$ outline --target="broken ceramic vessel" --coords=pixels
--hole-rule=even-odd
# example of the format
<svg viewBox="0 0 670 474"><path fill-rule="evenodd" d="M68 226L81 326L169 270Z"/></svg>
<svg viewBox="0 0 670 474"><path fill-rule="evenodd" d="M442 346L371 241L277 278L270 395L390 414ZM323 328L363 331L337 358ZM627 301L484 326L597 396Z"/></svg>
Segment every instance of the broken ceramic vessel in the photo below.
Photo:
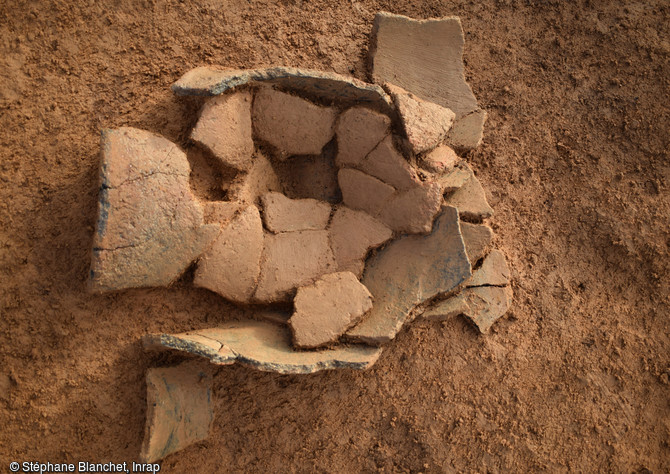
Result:
<svg viewBox="0 0 670 474"><path fill-rule="evenodd" d="M283 67L243 71L201 67L188 72L172 86L176 94L207 96L188 144L231 172L219 185L226 199L217 201L196 199L189 185L190 167L186 152L164 138L138 129L124 128L103 132L100 201L90 280L95 292L171 284L195 263L193 284L252 310L258 319L178 334L150 334L144 338L145 347L200 356L219 366L237 362L260 370L298 374L338 368L366 369L375 363L383 345L391 341L406 324L419 315L436 321L463 314L483 333L510 307L510 275L502 252L489 250L493 234L483 222L494 213L472 168L457 154L480 145L485 116L464 79L462 60L463 35L458 18L420 21L383 13L375 19L372 84L334 74ZM202 438L202 432L179 419L165 422L157 407L150 415L162 419L147 434L143 459L151 461L189 444L188 434L175 446L166 446L165 432L192 433L190 443ZM182 370L150 373L150 398L207 420L208 413L189 405L203 399L205 391L166 393L159 384L185 376ZM293 314L277 315L276 304L292 304ZM407 55L407 44L416 44L418 54ZM411 70L432 71L418 80Z"/></svg>

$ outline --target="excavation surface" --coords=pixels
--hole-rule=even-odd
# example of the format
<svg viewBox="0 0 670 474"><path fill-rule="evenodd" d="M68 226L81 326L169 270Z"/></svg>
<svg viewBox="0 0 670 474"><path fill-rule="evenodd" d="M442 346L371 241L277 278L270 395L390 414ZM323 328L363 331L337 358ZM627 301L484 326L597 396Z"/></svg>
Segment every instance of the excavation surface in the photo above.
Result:
<svg viewBox="0 0 670 474"><path fill-rule="evenodd" d="M650 472L668 471L668 293L668 203L667 132L670 127L666 78L670 75L667 8L663 2L586 4L495 2L450 4L398 2L391 6L395 12L421 18L458 14L466 31L466 74L478 100L489 112L483 145L469 157L496 213L491 222L512 270L515 299L511 313L482 338L466 321L416 323L398 336L369 372L336 371L307 376L267 374L236 366L224 367L214 386L217 401L212 437L164 461L163 472L214 471L224 464L232 471L279 471L288 467L333 471L523 471L560 470ZM328 2L267 4L231 2L228 6L157 2L147 7L55 2L48 6L3 4L0 136L1 297L0 460L103 461L136 459L146 417L145 374L151 360L138 342L145 333L178 333L246 317L242 311L206 291L177 283L168 289L132 290L123 295L91 296L87 289L90 245L97 218L99 130L130 125L165 135L172 142L185 145L200 108L199 99L175 98L168 88L186 69L208 63L249 69L284 64L364 77L363 55L378 3L360 2L333 7Z"/></svg>

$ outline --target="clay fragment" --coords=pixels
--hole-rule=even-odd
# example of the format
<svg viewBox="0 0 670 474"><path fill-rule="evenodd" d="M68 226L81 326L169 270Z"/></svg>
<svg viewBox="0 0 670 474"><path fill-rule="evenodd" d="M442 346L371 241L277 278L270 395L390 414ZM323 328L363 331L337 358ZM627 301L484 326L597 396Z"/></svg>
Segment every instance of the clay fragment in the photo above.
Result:
<svg viewBox="0 0 670 474"><path fill-rule="evenodd" d="M412 152L417 154L429 151L438 146L446 137L453 124L455 115L453 111L431 102L425 101L401 88L388 83L383 86L392 97L399 114Z"/></svg>
<svg viewBox="0 0 670 474"><path fill-rule="evenodd" d="M215 97L207 101L203 106L200 117L191 135L192 139L208 148L224 165L239 170L247 170L251 166L254 147L252 136L251 109L252 97L250 91L244 91Z"/></svg>
<svg viewBox="0 0 670 474"><path fill-rule="evenodd" d="M334 258L328 240L328 231L308 231L285 232L277 234L265 233L265 244L258 287L254 295L254 301L265 303L290 300L293 292L296 288L309 284L322 275L333 272L335 268Z"/></svg>
<svg viewBox="0 0 670 474"><path fill-rule="evenodd" d="M385 206L380 216L380 220L394 231L411 234L430 232L435 217L440 210L442 203L442 194L439 185L432 183L424 183L423 185L395 194Z"/></svg>
<svg viewBox="0 0 670 474"><path fill-rule="evenodd" d="M347 332L347 336L354 340L379 345L392 340L407 320L411 311L415 306L436 296L453 290L470 277L471 269L465 251L459 228L458 214L456 208L446 207L434 223L432 233L424 236L413 235L402 237L388 244L385 248L369 259L362 281L374 297L374 305L372 309L357 326Z"/></svg>
<svg viewBox="0 0 670 474"><path fill-rule="evenodd" d="M144 440L140 457L143 463L152 463L208 437L213 420L212 393L212 374L203 368L200 362L185 362L175 367L153 368L148 369L146 377L147 391L147 417Z"/></svg>
<svg viewBox="0 0 670 474"><path fill-rule="evenodd" d="M239 302L248 302L254 292L260 269L260 262L264 241L262 222L259 211L255 206L251 205L246 208L229 223L220 233L211 246L204 254L198 264L194 278L194 286L206 288L232 301Z"/></svg>
<svg viewBox="0 0 670 474"><path fill-rule="evenodd" d="M511 287L482 286L482 287L466 288L463 293L470 309L464 313L478 328L481 333L487 333L492 325L507 312L511 304L513 294Z"/></svg>
<svg viewBox="0 0 670 474"><path fill-rule="evenodd" d="M439 176L444 175L453 170L455 166L460 160L458 156L452 148L446 145L441 145L436 148L420 159L420 166L424 169Z"/></svg>
<svg viewBox="0 0 670 474"><path fill-rule="evenodd" d="M246 85L252 81L255 74L256 70L246 70L226 69L215 67L205 66L201 66L188 71L177 81L172 86L173 92L178 95L212 96L217 95L240 86Z"/></svg>
<svg viewBox="0 0 670 474"><path fill-rule="evenodd" d="M299 288L294 301L295 310L289 322L293 335L293 342L297 347L305 349L312 349L336 342L344 332L359 321L368 310L372 309L372 297L367 288L359 282L356 276L350 272L340 272L326 275L319 279L313 284Z"/></svg>
<svg viewBox="0 0 670 474"><path fill-rule="evenodd" d="M186 333L177 335L165 334L154 334L143 336L143 344L146 350L159 350L170 349L204 357L210 359L211 363L218 365L230 365L235 362L237 355L226 346L224 346L218 341L196 333Z"/></svg>
<svg viewBox="0 0 670 474"><path fill-rule="evenodd" d="M365 212L351 209L345 206L340 206L335 212L329 227L330 241L338 271L349 271L360 277L363 271L365 258L368 251L381 245L392 237L392 231L385 225Z"/></svg>
<svg viewBox="0 0 670 474"><path fill-rule="evenodd" d="M485 257L480 268L474 271L472 277L467 283L467 287L488 286L505 286L509 284L510 278L510 271L503 253L496 249L494 249Z"/></svg>
<svg viewBox="0 0 670 474"><path fill-rule="evenodd" d="M338 166L357 166L380 142L390 132L390 119L387 115L379 113L363 107L354 107L345 111L339 116L336 127L338 151L336 162Z"/></svg>
<svg viewBox="0 0 670 474"><path fill-rule="evenodd" d="M487 333L492 325L507 312L511 304L512 298L512 289L508 286L503 287L495 286L478 286L465 288L460 294L445 300L426 310L421 316L427 319L437 321L442 321L462 314L477 326L481 333ZM477 271L473 274L473 278L477 275Z"/></svg>
<svg viewBox="0 0 670 474"><path fill-rule="evenodd" d="M290 199L280 193L273 192L263 195L261 199L263 207L263 219L267 228L274 233L305 230L322 230L326 228L330 217L331 207L329 204L313 199Z"/></svg>
<svg viewBox="0 0 670 474"><path fill-rule="evenodd" d="M476 220L480 220L493 216L493 210L488 203L486 197L484 189L478 179L472 174L471 178L444 200L446 204L458 208L460 216L467 219Z"/></svg>
<svg viewBox="0 0 670 474"><path fill-rule="evenodd" d="M189 182L190 167L185 153L167 139L145 131L128 127L103 131L98 218L94 240L90 279L91 288L95 291L107 291L139 287L166 286L179 277L187 268L207 247L219 231L219 225L204 225L202 207L192 194Z"/></svg>
<svg viewBox="0 0 670 474"><path fill-rule="evenodd" d="M481 258L485 255L491 244L493 239L493 232L490 227L484 225L461 222L460 227L469 261L473 265Z"/></svg>
<svg viewBox="0 0 670 474"><path fill-rule="evenodd" d="M239 174L231 184L227 191L229 200L248 205L257 203L259 197L264 194L271 191L282 192L282 186L269 160L261 153L256 151L251 167L248 172Z"/></svg>
<svg viewBox="0 0 670 474"><path fill-rule="evenodd" d="M451 171L440 176L434 177L433 181L439 184L442 189L442 192L446 194L452 193L467 183L474 175L474 173L470 166L464 161L459 161Z"/></svg>
<svg viewBox="0 0 670 474"><path fill-rule="evenodd" d="M362 210L373 216L379 216L389 200L396 190L393 187L375 178L360 171L346 168L340 170L338 174L338 180L342 193L344 204L349 208Z"/></svg>
<svg viewBox="0 0 670 474"><path fill-rule="evenodd" d="M478 109L457 120L453 125L447 136L446 140L451 146L460 151L464 152L478 147L482 143L484 125L487 118L487 112L481 109Z"/></svg>
<svg viewBox="0 0 670 474"><path fill-rule="evenodd" d="M415 20L405 16L382 12L375 16L372 34L374 47L370 52L372 60L372 78L375 83L382 84L389 82L399 86L423 99L453 110L457 120L477 108L477 101L465 79L462 59L464 40L460 19L456 17L451 17L423 20Z"/></svg>
<svg viewBox="0 0 670 474"><path fill-rule="evenodd" d="M395 148L391 135L387 135L368 155L359 165L361 170L370 175L375 177L399 190L403 190L418 186L421 183L416 173L409 163Z"/></svg>
<svg viewBox="0 0 670 474"><path fill-rule="evenodd" d="M361 370L371 367L377 360L382 349L361 345L340 345L334 348L315 351L296 351L291 344L291 335L288 327L257 321L243 321L223 324L219 327L200 330L196 334L218 341L227 352L232 355L230 361L260 370L285 374L305 374L330 369L349 368ZM150 348L160 347L190 353L186 347L175 344L161 346L161 341L176 340L191 334L168 335L164 334L155 334L143 337L144 345ZM206 354L196 354L209 358Z"/></svg>
<svg viewBox="0 0 670 474"><path fill-rule="evenodd" d="M423 318L434 321L443 321L459 315L468 313L470 311L470 307L465 297L462 293L442 301L422 313Z"/></svg>
<svg viewBox="0 0 670 474"><path fill-rule="evenodd" d="M256 94L253 106L253 116L254 130L257 137L276 147L281 157L286 157L292 155L318 155L326 144L333 138L336 113L335 108L318 106L302 98L269 88L261 88Z"/></svg>
<svg viewBox="0 0 670 474"><path fill-rule="evenodd" d="M172 87L173 92L178 95L198 95L202 96L217 95L247 84L260 83L274 84L285 89L295 91L308 98L323 100L330 102L336 101L345 106L359 105L364 103L374 107L382 109L387 112L391 112L391 101L381 87L352 78L329 72L318 71L288 67L276 67L264 69L240 70L224 70L220 68L206 66L193 69L184 74Z"/></svg>

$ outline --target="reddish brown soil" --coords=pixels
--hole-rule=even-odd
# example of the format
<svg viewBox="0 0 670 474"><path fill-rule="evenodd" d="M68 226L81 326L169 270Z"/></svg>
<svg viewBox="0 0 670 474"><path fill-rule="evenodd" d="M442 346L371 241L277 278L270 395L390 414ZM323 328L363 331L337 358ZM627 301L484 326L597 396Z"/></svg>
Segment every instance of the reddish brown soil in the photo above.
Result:
<svg viewBox="0 0 670 474"><path fill-rule="evenodd" d="M484 338L460 319L441 324L416 323L399 335L370 372L337 371L307 376L279 376L235 366L222 368L215 378L216 420L211 438L163 461L164 472L259 471L263 472L576 471L670 471L670 281L670 147L670 7L666 1L524 1L444 2L204 1L200 7L175 1L107 2L21 2L10 0L0 3L0 325L0 465L4 472L9 461L130 461L139 455L145 416L145 369L168 361L143 352L138 341L148 331L184 331L243 315L208 291L189 289L182 281L168 289L137 290L102 296L89 295L86 286L96 208L99 129L129 125L157 132L184 145L198 101L174 98L168 86L190 67L212 63L244 68L285 64L366 77L365 53L374 12L384 9L421 18L459 14L466 33L466 71L478 99L490 111L484 145L468 157L490 194L498 243L513 267L515 297L512 311Z"/></svg>

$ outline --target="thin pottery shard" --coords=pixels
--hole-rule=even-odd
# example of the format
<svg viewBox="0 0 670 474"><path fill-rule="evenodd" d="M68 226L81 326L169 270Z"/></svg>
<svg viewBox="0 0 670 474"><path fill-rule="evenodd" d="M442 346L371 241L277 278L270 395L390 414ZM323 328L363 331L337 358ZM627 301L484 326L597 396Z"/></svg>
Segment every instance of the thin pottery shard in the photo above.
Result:
<svg viewBox="0 0 670 474"><path fill-rule="evenodd" d="M324 147L334 137L334 125L337 114L336 108L321 106L303 98L268 87L263 87L255 93L253 104L253 129L257 138L272 145L277 150L279 159L285 159L292 155L319 155Z"/></svg>
<svg viewBox="0 0 670 474"><path fill-rule="evenodd" d="M152 463L166 456L207 438L213 421L212 398L212 374L202 369L202 363L190 361L175 367L155 368L148 369L146 377L147 387L147 417L144 440L140 457L144 463Z"/></svg>
<svg viewBox="0 0 670 474"><path fill-rule="evenodd" d="M317 348L336 342L344 332L358 322L361 318L372 306L372 297L367 289L363 286L352 272L339 272L323 276L313 284L298 289L294 302L295 311L288 322L293 334L294 345L300 348Z"/></svg>
<svg viewBox="0 0 670 474"><path fill-rule="evenodd" d="M186 333L177 335L163 334L151 334L143 336L143 344L146 349L155 350L171 349L196 355L210 359L211 362L217 365L229 365L234 363L237 356L234 352L217 341L195 333Z"/></svg>
<svg viewBox="0 0 670 474"><path fill-rule="evenodd" d="M397 109L413 154L417 154L433 150L442 142L451 128L454 121L455 115L453 111L429 101L425 101L401 88L387 82L384 87L391 96Z"/></svg>
<svg viewBox="0 0 670 474"><path fill-rule="evenodd" d="M488 218L492 216L494 211L487 202L485 191L479 181L470 170L472 176L464 184L444 200L446 204L457 208L460 216L469 219L474 219L479 220Z"/></svg>
<svg viewBox="0 0 670 474"><path fill-rule="evenodd" d="M492 325L507 312L511 304L513 294L510 286L504 287L485 286L481 287L466 288L463 293L469 307L468 311L464 313L477 327L481 333L487 333Z"/></svg>
<svg viewBox="0 0 670 474"><path fill-rule="evenodd" d="M198 287L206 288L232 301L241 302L248 302L254 292L258 279L264 239L263 228L260 213L256 206L251 205L235 216L221 231L208 250L204 252L198 264L194 277L193 284Z"/></svg>
<svg viewBox="0 0 670 474"><path fill-rule="evenodd" d="M462 293L440 302L422 313L422 317L429 320L438 321L444 321L460 314L464 314L470 311L470 308L464 295Z"/></svg>
<svg viewBox="0 0 670 474"><path fill-rule="evenodd" d="M487 117L487 112L481 109L472 112L456 121L447 135L446 141L454 148L462 152L476 148L480 145L483 139L483 130Z"/></svg>
<svg viewBox="0 0 670 474"><path fill-rule="evenodd" d="M451 193L457 190L467 183L474 175L471 167L464 161L462 161L457 163L449 172L434 177L433 181L440 185L443 193Z"/></svg>
<svg viewBox="0 0 670 474"><path fill-rule="evenodd" d="M287 89L299 91L307 98L318 98L332 101L336 100L344 105L353 105L363 103L375 104L386 112L392 110L391 100L381 87L352 78L333 73L288 67L276 67L264 69L240 70L227 70L211 67L199 67L186 72L172 87L173 92L178 95L191 95L206 96L217 95L247 84L263 82L278 85Z"/></svg>
<svg viewBox="0 0 670 474"><path fill-rule="evenodd" d="M471 279L467 282L466 286L470 287L485 286L505 286L509 284L510 278L510 271L505 258L501 251L494 249L486 256L480 268L473 272Z"/></svg>
<svg viewBox="0 0 670 474"><path fill-rule="evenodd" d="M250 91L244 91L212 98L203 105L198 121L191 134L192 139L209 149L220 161L223 165L245 171L251 167L254 148L254 143L252 137L252 130L251 111L252 95Z"/></svg>
<svg viewBox="0 0 670 474"><path fill-rule="evenodd" d="M201 351L197 352L193 351L195 347L189 339L193 334L182 334L172 335L162 334L145 336L143 340L146 347L154 348L161 346L165 349L171 349L193 354L208 358L214 363L218 363L216 357L227 358L226 363L238 362L246 366L260 370L288 374L303 374L338 368L367 369L375 363L381 353L381 349L362 345L339 346L335 348L318 351L295 351L291 344L291 335L288 328L265 322L255 321L247 321L226 324L215 328L199 330L195 334L220 342L222 346L218 353ZM227 351L227 356L222 355L223 350Z"/></svg>
<svg viewBox="0 0 670 474"><path fill-rule="evenodd" d="M467 255L470 262L473 266L482 256L484 256L491 244L493 239L493 232L491 228L485 225L475 224L465 222L461 222L460 225L462 235Z"/></svg>

